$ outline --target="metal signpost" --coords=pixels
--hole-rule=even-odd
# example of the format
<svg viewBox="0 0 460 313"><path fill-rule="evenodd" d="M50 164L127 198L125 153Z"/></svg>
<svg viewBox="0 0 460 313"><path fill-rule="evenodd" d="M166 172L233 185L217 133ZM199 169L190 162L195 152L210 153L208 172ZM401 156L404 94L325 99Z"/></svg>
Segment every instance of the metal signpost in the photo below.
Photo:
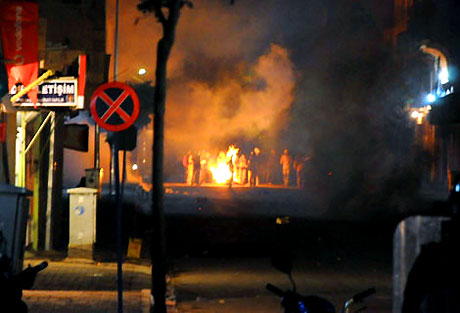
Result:
<svg viewBox="0 0 460 313"><path fill-rule="evenodd" d="M123 83L114 81L99 86L94 93L91 99L90 109L92 117L99 126L109 131L118 132L126 129L134 123L138 116L140 103L137 95L133 89L128 85ZM122 197L120 196L119 161L118 153L119 147L118 143L114 143L114 150L115 184L115 198L117 210L117 256L118 260L117 265L118 307L118 313L123 313L123 303L122 254Z"/></svg>

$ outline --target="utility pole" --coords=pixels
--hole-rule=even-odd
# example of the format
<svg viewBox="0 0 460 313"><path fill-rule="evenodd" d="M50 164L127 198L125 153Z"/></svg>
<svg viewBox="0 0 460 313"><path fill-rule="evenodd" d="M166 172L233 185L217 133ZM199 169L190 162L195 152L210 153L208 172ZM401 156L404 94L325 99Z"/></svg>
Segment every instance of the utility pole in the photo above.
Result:
<svg viewBox="0 0 460 313"><path fill-rule="evenodd" d="M116 0L115 21L114 56L114 71L113 80L117 82L118 76L118 50L119 42L118 44L119 32L119 0ZM115 195L115 183L114 185L115 179L115 152L116 148L114 144L111 144L110 147L111 152L110 163L110 173L109 178L110 182L109 187L109 193L111 197Z"/></svg>
<svg viewBox="0 0 460 313"><path fill-rule="evenodd" d="M122 256L122 200L120 196L119 163L119 154L118 143L116 142L111 145L111 169L110 173L111 187L111 192L110 196L112 196L113 182L115 183L115 196L117 212L117 279L118 301L118 313L123 313L123 295ZM116 0L115 32L114 49L114 81L117 81L118 67L118 48L119 26L119 0Z"/></svg>
<svg viewBox="0 0 460 313"><path fill-rule="evenodd" d="M94 168L97 170L101 169L100 168L100 127L96 122L95 126L95 130L94 149ZM100 176L97 177L100 179ZM99 171L99 176L100 174L100 172Z"/></svg>

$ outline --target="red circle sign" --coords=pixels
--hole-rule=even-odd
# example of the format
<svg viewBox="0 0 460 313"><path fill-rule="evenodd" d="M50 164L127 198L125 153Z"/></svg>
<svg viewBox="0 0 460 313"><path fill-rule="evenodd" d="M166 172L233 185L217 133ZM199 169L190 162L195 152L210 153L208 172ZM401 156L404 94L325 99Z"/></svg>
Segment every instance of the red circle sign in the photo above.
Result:
<svg viewBox="0 0 460 313"><path fill-rule="evenodd" d="M93 94L91 101L90 108L91 114L97 124L106 130L115 132L125 130L135 122L139 114L139 99L133 88L126 84L114 81L114 82L105 83L97 88Z"/></svg>

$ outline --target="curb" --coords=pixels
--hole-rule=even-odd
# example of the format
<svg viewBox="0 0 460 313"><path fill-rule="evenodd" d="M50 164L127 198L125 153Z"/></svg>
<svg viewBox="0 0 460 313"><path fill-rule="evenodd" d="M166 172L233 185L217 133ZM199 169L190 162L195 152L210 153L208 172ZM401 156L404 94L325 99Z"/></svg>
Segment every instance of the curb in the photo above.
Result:
<svg viewBox="0 0 460 313"><path fill-rule="evenodd" d="M166 298L166 302L167 312L170 313L179 313L179 312L176 305L177 304L175 298L174 291L172 287L168 286L167 289L168 287ZM149 289L142 289L141 292L142 309L142 313L150 313L150 308L153 303L153 299L151 295L151 290Z"/></svg>
<svg viewBox="0 0 460 313"><path fill-rule="evenodd" d="M100 262L84 258L67 257L57 261L41 256L42 257L27 258L24 263L32 265L38 264L44 260L48 261L50 266L57 272L49 273L47 278L60 279L67 274L74 275L80 271L89 271L110 270L115 271L117 268L117 263L111 262ZM40 289L36 289L24 292L26 297L32 304L36 302L38 306L42 306L44 302L48 301L44 297L55 298L59 301L70 301L69 298L75 300L84 295L94 295L99 298L109 296L116 297L116 291L112 290L86 290L86 288L73 290L65 290L72 287L67 286L63 288L57 285L57 289L46 290L41 288L49 286L44 279ZM138 305L141 313L149 313L153 302L150 288L148 289L140 289L128 291L124 291L124 294L130 294L132 296L137 293ZM178 313L174 288L172 285L172 279L168 274L166 280L167 284L166 303L168 313ZM126 262L123 269L130 271L132 276L150 274L151 272L151 265L131 263ZM38 280L36 285L40 285ZM104 273L104 277L107 277ZM144 288L148 286L144 285Z"/></svg>
<svg viewBox="0 0 460 313"><path fill-rule="evenodd" d="M117 291L111 291L64 290L24 290L22 298L29 308L29 312L39 312L60 313L69 312L69 306L72 307L71 312L113 312L117 307ZM144 305L142 291L130 291L123 294L124 308L124 312L149 312L148 305Z"/></svg>

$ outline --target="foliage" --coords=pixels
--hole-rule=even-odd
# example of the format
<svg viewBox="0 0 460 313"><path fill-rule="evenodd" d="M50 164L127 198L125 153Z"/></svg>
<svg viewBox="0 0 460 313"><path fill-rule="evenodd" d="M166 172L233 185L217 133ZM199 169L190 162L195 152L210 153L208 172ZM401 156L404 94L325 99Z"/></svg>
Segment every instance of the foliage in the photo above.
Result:
<svg viewBox="0 0 460 313"><path fill-rule="evenodd" d="M175 0L141 0L137 7L141 11L144 13L154 13L155 16L160 23L164 24L166 21L163 11L164 8L171 10L174 4ZM186 0L180 0L180 8L186 6L193 9L193 5L192 1ZM234 4L234 0L230 0L230 4L232 5Z"/></svg>
<svg viewBox="0 0 460 313"><path fill-rule="evenodd" d="M140 108L139 115L134 125L140 130L145 127L149 125L152 119L153 115L153 106L148 104L151 104L154 97L154 92L155 88L150 80L146 82L140 83L132 85L132 87L136 92L139 98L140 102Z"/></svg>
<svg viewBox="0 0 460 313"><path fill-rule="evenodd" d="M163 9L166 9L170 11L175 7L177 0L141 0L140 4L138 4L138 9L144 13L153 13L158 21L164 25L167 23L168 19L164 14ZM193 8L193 2L186 0L180 0L179 8L186 6Z"/></svg>

